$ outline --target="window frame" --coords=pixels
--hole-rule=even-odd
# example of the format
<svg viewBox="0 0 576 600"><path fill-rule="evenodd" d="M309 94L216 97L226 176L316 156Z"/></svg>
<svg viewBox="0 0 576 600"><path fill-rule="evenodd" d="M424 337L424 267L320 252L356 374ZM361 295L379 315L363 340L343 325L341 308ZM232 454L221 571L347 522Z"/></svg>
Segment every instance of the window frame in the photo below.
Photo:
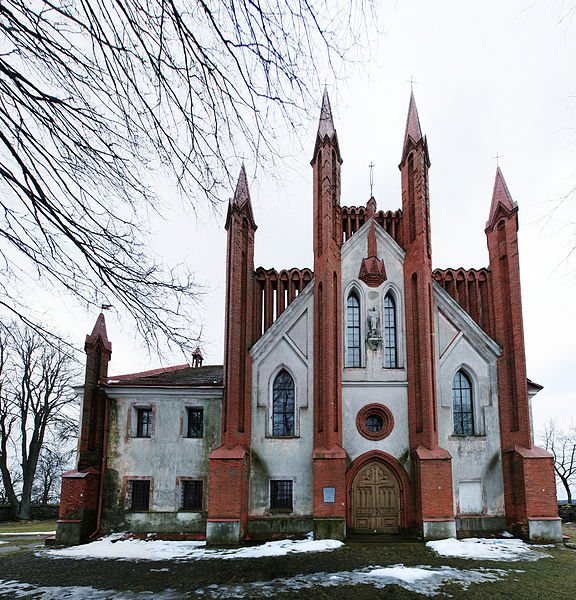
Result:
<svg viewBox="0 0 576 600"><path fill-rule="evenodd" d="M183 427L182 436L187 439L203 439L204 437L205 426L204 415L204 407L200 406L192 406L186 405L184 415L184 422ZM201 435L190 435L191 420L191 413L194 411L199 411L201 415Z"/></svg>
<svg viewBox="0 0 576 600"><path fill-rule="evenodd" d="M204 508L204 482L202 479L194 478L181 478L180 483L180 494L179 509L185 511L198 512L202 512ZM187 506L185 502L187 489L190 484L195 484L196 487L200 486L200 490L195 490L193 495L197 501L199 496L199 505Z"/></svg>
<svg viewBox="0 0 576 600"><path fill-rule="evenodd" d="M136 429L134 437L141 438L152 438L152 429L153 415L151 407L136 407ZM146 413L147 418L143 418Z"/></svg>
<svg viewBox="0 0 576 600"><path fill-rule="evenodd" d="M156 403L139 402L134 402L129 405L127 412L126 442L136 439L147 440L154 438L155 434L156 416ZM139 420L139 412L142 410L150 410L151 414L150 435L147 436L139 435L139 430L138 426Z"/></svg>
<svg viewBox="0 0 576 600"><path fill-rule="evenodd" d="M271 379L270 394L270 437L277 438L290 438L297 437L297 395L296 382L294 377L290 370L282 364L274 373ZM277 379L284 373L286 373L292 382L292 433L285 433L277 434L275 431L275 416L276 412L275 407L275 390Z"/></svg>
<svg viewBox="0 0 576 600"><path fill-rule="evenodd" d="M455 371L451 381L452 414L453 432L454 437L468 437L477 435L476 429L477 429L475 410L475 394L473 377L464 369L461 367ZM467 388L469 391L469 397L466 401L468 406L466 412L462 408L464 401L461 392ZM455 387L455 383L458 376L460 385L463 378L468 384L469 388ZM459 397L460 409L457 413L456 408L456 403L455 392L459 392ZM470 415L470 424L466 428L462 415ZM460 420L461 431L457 431L457 415L461 415Z"/></svg>
<svg viewBox="0 0 576 600"><path fill-rule="evenodd" d="M365 352L365 345L364 341L365 335L365 322L366 318L364 312L364 308L365 304L363 291L356 281L354 281L346 288L343 300L344 311L344 325L343 330L344 354L343 358L344 368L351 369L364 368ZM355 296L358 303L358 324L357 328L358 334L358 364L350 364L349 357L349 318L348 301L351 296Z"/></svg>
<svg viewBox="0 0 576 600"><path fill-rule="evenodd" d="M388 281L384 285L381 297L382 307L383 339L382 368L393 372L399 370L405 369L405 336L404 303L404 297L402 293L395 284L394 282ZM386 367L386 348L385 329L385 299L389 295L395 303L396 356L396 367Z"/></svg>
<svg viewBox="0 0 576 600"><path fill-rule="evenodd" d="M271 512L293 512L294 508L294 479L269 479L269 507ZM288 503L279 502L279 492L280 484L289 484L290 494L290 502Z"/></svg>
<svg viewBox="0 0 576 600"><path fill-rule="evenodd" d="M154 482L152 476L124 476L124 489L125 507L127 511L134 512L149 512L152 510L153 502L153 494ZM134 507L134 484L148 484L148 500L147 507Z"/></svg>
<svg viewBox="0 0 576 600"><path fill-rule="evenodd" d="M384 359L384 368L389 369L395 369L399 368L398 320L398 303L394 293L390 289L384 294L383 303L383 323ZM388 349L392 346L388 346L388 330L393 329L393 349L394 353L393 360L394 364L388 364ZM392 302L393 316L393 327L390 327L387 320L388 308L385 303L388 299Z"/></svg>

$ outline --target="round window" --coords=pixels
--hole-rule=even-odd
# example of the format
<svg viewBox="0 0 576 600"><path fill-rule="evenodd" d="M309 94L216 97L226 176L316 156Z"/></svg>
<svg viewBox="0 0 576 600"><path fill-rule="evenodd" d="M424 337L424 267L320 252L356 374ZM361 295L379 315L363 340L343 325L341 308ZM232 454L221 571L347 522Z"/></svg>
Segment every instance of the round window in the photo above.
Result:
<svg viewBox="0 0 576 600"><path fill-rule="evenodd" d="M365 437L372 440L379 440L385 438L392 431L394 423L392 414L386 406L379 404L371 404L362 408L359 412L357 418L357 427L360 433Z"/></svg>

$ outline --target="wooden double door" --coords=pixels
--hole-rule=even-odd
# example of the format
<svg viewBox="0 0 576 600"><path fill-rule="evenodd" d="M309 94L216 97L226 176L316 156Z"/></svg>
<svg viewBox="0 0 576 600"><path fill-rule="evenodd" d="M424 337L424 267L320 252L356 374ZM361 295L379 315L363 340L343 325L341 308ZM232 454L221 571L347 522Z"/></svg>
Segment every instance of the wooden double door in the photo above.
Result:
<svg viewBox="0 0 576 600"><path fill-rule="evenodd" d="M351 488L351 526L354 533L398 533L400 528L400 510L401 504L400 489L397 478L391 470L379 461L371 461L361 468L354 478Z"/></svg>

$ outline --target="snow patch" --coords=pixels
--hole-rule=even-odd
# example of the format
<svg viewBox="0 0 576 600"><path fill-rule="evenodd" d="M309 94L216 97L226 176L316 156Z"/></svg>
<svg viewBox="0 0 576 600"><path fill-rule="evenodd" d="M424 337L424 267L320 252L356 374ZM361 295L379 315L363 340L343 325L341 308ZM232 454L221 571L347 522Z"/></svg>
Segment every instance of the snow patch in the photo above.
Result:
<svg viewBox="0 0 576 600"><path fill-rule="evenodd" d="M114 590L101 590L87 586L48 586L44 587L15 581L6 581L0 580L0 594L12 598L33 598L37 600L108 600L112 598L116 600L144 600L148 598L152 600L179 600L183 595L172 590L168 590L159 593L150 591L138 592L118 592Z"/></svg>
<svg viewBox="0 0 576 600"><path fill-rule="evenodd" d="M45 550L43 554L53 558L96 559L140 560L153 560L158 561L180 559L192 560L256 558L271 556L281 556L292 553L304 553L330 551L338 548L344 544L337 540L313 540L309 538L304 540L279 540L255 546L242 547L233 549L219 549L207 548L205 541L173 541L129 539L121 539L126 534L114 534L88 544L66 548Z"/></svg>
<svg viewBox="0 0 576 600"><path fill-rule="evenodd" d="M297 576L290 578L279 578L264 582L254 582L230 586L213 584L203 589L194 590L196 594L216 600L234 598L274 597L278 592L308 589L316 587L334 587L347 585L370 584L380 589L390 585L398 585L404 588L430 597L438 594L445 583L458 583L466 590L471 583L481 583L495 581L506 576L508 571L497 569L460 570L444 566L435 569L424 566L414 567L407 567L403 565L394 565L387 567L369 567L362 569L332 573L323 572Z"/></svg>
<svg viewBox="0 0 576 600"><path fill-rule="evenodd" d="M0 532L0 537L9 536L28 536L47 535L45 536L55 535L56 531L46 531L26 532Z"/></svg>
<svg viewBox="0 0 576 600"><path fill-rule="evenodd" d="M516 539L496 539L470 538L459 540L452 538L447 539L427 542L427 546L442 556L456 557L483 560L511 561L522 560L534 561L546 557L551 556L534 550L522 540Z"/></svg>
<svg viewBox="0 0 576 600"><path fill-rule="evenodd" d="M513 534L507 531L502 531L500 535L505 538L512 538L514 537Z"/></svg>

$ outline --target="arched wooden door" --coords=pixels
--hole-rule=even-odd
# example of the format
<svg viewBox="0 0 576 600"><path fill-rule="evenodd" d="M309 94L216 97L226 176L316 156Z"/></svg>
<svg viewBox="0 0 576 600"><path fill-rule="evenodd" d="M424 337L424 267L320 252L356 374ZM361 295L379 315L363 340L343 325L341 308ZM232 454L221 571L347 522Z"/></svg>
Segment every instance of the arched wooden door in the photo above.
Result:
<svg viewBox="0 0 576 600"><path fill-rule="evenodd" d="M353 533L398 533L400 525L400 488L395 475L388 467L378 461L371 461L361 468L354 478L351 488L351 524Z"/></svg>

